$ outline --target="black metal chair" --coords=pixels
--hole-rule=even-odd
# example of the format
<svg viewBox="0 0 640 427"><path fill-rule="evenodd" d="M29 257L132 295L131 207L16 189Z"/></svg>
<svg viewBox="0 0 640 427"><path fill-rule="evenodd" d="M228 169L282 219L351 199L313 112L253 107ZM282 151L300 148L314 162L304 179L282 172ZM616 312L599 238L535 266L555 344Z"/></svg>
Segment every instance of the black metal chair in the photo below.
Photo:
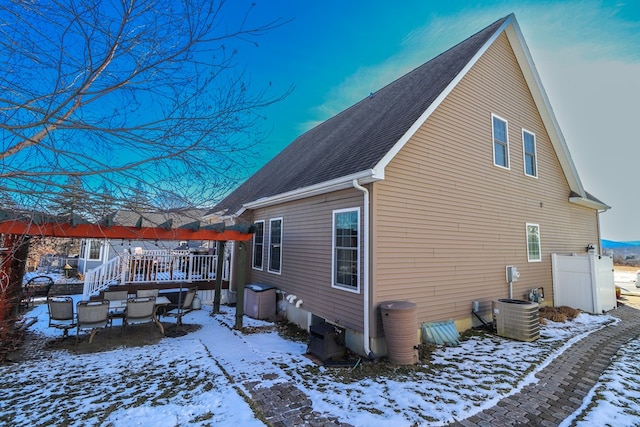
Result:
<svg viewBox="0 0 640 427"><path fill-rule="evenodd" d="M37 276L28 280L23 286L21 303L20 306L27 309L33 307L34 303L36 297L48 297L51 288L55 282L50 276Z"/></svg>
<svg viewBox="0 0 640 427"><path fill-rule="evenodd" d="M176 319L177 325L182 325L182 317L186 314L192 311L192 304L196 294L197 290L195 289L191 289L187 291L187 292L183 301L181 305L164 313L164 316L175 317Z"/></svg>

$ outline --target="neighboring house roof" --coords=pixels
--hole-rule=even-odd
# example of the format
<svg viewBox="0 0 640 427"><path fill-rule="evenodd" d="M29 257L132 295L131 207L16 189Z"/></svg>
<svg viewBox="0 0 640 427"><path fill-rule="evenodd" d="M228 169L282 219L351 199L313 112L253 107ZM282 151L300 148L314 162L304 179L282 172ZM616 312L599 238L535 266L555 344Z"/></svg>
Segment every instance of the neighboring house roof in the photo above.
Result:
<svg viewBox="0 0 640 427"><path fill-rule="evenodd" d="M514 16L512 14L495 22L479 32L340 113L301 135L209 212L228 215L239 215L247 208L255 208L350 187L355 178L360 184L384 179L384 168L502 32L506 32L555 149L571 190L577 196L570 200L597 209L610 208L593 197L588 197L582 186L569 152Z"/></svg>
<svg viewBox="0 0 640 427"><path fill-rule="evenodd" d="M175 209L160 211L136 211L125 209L120 209L113 212L104 218L101 222L106 225L116 225L134 227L155 227L174 228L187 227L191 226L196 227L200 226L200 221L206 212L204 209L190 208Z"/></svg>

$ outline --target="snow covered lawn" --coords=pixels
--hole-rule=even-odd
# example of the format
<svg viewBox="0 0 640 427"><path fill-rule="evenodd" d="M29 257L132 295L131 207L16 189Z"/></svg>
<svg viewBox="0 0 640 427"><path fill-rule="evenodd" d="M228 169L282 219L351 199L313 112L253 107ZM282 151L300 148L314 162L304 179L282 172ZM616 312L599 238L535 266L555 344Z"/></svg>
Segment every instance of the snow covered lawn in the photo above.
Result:
<svg viewBox="0 0 640 427"><path fill-rule="evenodd" d="M358 426L382 426L443 425L456 419L465 418L495 404L500 398L518 391L526 384L536 381L534 374L584 336L617 320L609 315L597 316L582 314L572 322L560 324L551 322L541 328L542 338L533 343L524 343L493 336L473 336L457 347L439 348L433 353L431 364L409 369L389 370L374 377L352 375L348 368L339 369L318 367L305 357L306 344L288 340L271 331L247 334L232 329L235 319L235 310L224 306L225 314L210 316L211 306L185 316L185 323L202 325L200 329L181 337L162 339L159 343L142 347L125 347L98 353L79 354L61 350L42 350L41 357L0 367L0 424L15 426L132 426L139 425L170 426L187 425L244 426L265 425L249 406L250 391L257 382L264 388L285 381L294 384L311 399L315 412ZM617 359L630 371L615 368L593 394L595 401L603 396L608 401L589 409L589 420L596 420L629 405L624 399L638 399L634 394L624 398L627 389L638 389L637 347ZM48 329L46 307L40 304L27 315L38 319L30 329L50 339L61 337L60 331ZM267 326L271 324L245 317L245 326ZM629 381L636 385L619 387ZM613 396L622 396L619 405ZM629 425L623 421L617 425Z"/></svg>
<svg viewBox="0 0 640 427"><path fill-rule="evenodd" d="M636 287L636 283L640 269L636 267L615 267L614 272L614 280L615 284L624 288L630 291L634 291L638 290Z"/></svg>

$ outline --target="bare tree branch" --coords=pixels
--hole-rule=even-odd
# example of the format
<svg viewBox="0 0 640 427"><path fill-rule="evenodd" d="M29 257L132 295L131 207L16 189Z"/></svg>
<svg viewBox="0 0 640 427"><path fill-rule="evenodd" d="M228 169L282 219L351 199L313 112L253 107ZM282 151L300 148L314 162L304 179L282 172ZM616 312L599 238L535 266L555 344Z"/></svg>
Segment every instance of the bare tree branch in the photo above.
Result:
<svg viewBox="0 0 640 427"><path fill-rule="evenodd" d="M270 86L255 90L239 62L238 51L256 47L259 36L284 24L280 19L257 24L252 13L253 5L248 3L245 11L238 13L237 2L202 0L51 0L3 2L0 7L0 193L35 209L46 210L72 176L82 180L87 199L106 185L116 189L114 200L124 202L142 182L153 198L203 205L212 204L244 175L254 147L260 140L261 110L286 96L288 92L274 94Z"/></svg>

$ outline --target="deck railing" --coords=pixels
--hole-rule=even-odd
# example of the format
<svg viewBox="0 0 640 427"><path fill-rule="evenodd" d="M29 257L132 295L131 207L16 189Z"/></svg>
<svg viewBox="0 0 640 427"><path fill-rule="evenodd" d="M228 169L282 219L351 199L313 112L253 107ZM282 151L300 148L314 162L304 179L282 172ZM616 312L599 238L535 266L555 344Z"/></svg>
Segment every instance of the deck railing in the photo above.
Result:
<svg viewBox="0 0 640 427"><path fill-rule="evenodd" d="M98 267L86 272L83 293L83 299L87 299L112 285L122 284L167 283L193 282L215 280L218 255L196 254L185 251L162 251L156 250L131 254L126 253L112 259ZM226 259L223 266L222 280L228 280L229 274L229 260Z"/></svg>

